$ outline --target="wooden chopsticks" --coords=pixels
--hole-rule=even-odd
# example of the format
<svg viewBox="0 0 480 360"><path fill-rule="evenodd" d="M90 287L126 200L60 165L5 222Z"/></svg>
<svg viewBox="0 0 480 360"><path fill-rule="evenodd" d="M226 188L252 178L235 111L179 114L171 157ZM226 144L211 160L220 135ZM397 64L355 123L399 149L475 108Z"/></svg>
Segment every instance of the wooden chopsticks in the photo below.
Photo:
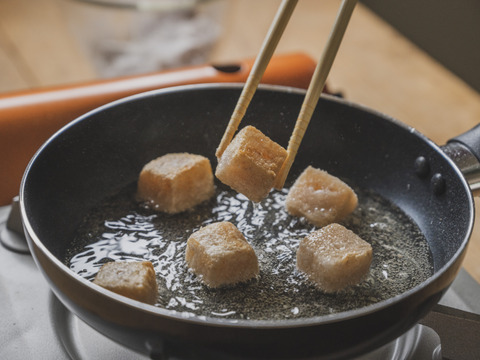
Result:
<svg viewBox="0 0 480 360"><path fill-rule="evenodd" d="M216 157L220 158L232 139L242 119L255 92L269 62L279 41L294 10L298 0L283 0L269 30L259 53L256 58L252 68L232 115L228 125L220 143L216 151Z"/></svg>
<svg viewBox="0 0 480 360"><path fill-rule="evenodd" d="M309 86L292 134L290 138L287 150L287 157L275 180L275 188L280 189L284 186L285 180L292 165L300 145L325 84L325 82L334 60L356 4L358 0L343 0L336 18L335 22L316 68Z"/></svg>
<svg viewBox="0 0 480 360"><path fill-rule="evenodd" d="M358 0L342 0L336 19L309 86L292 134L290 138L287 150L287 157L275 180L274 188L281 189L291 167L325 84L325 82L334 60L356 4ZM291 16L298 0L284 0L281 4L253 66L230 120L216 153L216 157L220 158L232 139L237 129L257 88L261 78Z"/></svg>

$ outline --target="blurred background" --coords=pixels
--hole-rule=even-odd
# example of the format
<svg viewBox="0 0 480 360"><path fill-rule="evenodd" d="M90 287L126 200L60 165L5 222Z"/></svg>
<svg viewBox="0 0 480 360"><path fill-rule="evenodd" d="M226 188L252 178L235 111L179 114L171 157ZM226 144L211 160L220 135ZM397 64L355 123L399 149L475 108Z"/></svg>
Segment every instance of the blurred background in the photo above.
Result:
<svg viewBox="0 0 480 360"><path fill-rule="evenodd" d="M0 93L47 86L69 84L104 78L156 71L203 63L224 64L255 57L281 0L0 0ZM444 1L427 1L417 5L415 1L385 1L367 0L357 6L329 78L332 89L344 92L348 98L387 113L412 125L416 118L433 118L437 126L416 125L436 142L445 142L449 136L439 130L438 123L448 124L454 134L467 128L479 118L479 105L466 99L478 100L480 47L476 37L480 32L479 26L480 4L473 0L458 2ZM299 51L318 59L340 4L340 0L300 0L276 52L280 54ZM436 104L443 104L440 111Z"/></svg>
<svg viewBox="0 0 480 360"><path fill-rule="evenodd" d="M73 84L122 76L169 70L201 64L229 64L256 56L281 0L42 0L41 0L0 0L0 96L14 92L53 86ZM388 114L414 127L439 144L477 124L480 119L480 52L479 33L480 3L475 0L449 1L445 0L425 1L365 0L357 5L327 82L332 92L340 91L348 99ZM300 0L275 54L303 52L316 61L320 55L340 4L340 0ZM480 235L475 235L466 262L472 265L469 270L480 282L480 267L473 266L480 256Z"/></svg>
<svg viewBox="0 0 480 360"><path fill-rule="evenodd" d="M104 78L158 71L182 66L202 64L208 61L210 54L222 31L222 21L225 2L220 0L64 0L59 2L68 26L86 60L92 65L95 75Z"/></svg>

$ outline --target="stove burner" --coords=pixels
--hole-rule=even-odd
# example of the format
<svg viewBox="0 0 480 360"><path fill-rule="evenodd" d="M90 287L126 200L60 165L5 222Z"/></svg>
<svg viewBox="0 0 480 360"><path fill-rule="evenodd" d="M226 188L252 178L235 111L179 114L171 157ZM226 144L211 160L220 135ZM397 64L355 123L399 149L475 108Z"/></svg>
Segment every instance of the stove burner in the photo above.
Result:
<svg viewBox="0 0 480 360"><path fill-rule="evenodd" d="M50 295L50 310L52 322L56 325L56 334L69 356L73 359L100 359L113 358L118 360L127 359L148 359L148 357L128 349L104 336L89 326L65 308L55 296ZM421 360L425 359L442 360L440 339L434 330L422 325L417 325L406 333L392 342L372 352L354 359L355 360L407 360ZM164 356L155 353L155 359L183 360L176 357ZM187 360L196 360L200 359L193 355Z"/></svg>
<svg viewBox="0 0 480 360"><path fill-rule="evenodd" d="M52 323L55 324L55 333L58 339L71 359L114 359L118 360L127 359L148 359L148 357L138 353L123 346L104 336L82 321L68 310L52 293L50 299L50 314Z"/></svg>
<svg viewBox="0 0 480 360"><path fill-rule="evenodd" d="M0 223L0 242L7 248L12 251L25 254L29 253L28 245L25 238L23 234L23 226L21 218L19 204L19 199L17 195L13 200L9 214L6 223Z"/></svg>

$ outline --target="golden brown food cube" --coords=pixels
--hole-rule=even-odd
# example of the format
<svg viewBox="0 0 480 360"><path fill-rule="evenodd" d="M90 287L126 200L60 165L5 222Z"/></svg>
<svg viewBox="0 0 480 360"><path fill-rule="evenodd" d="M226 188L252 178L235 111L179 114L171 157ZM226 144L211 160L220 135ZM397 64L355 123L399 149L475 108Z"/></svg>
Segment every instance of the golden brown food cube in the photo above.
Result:
<svg viewBox="0 0 480 360"><path fill-rule="evenodd" d="M140 261L136 262L126 261L115 261L104 264L99 271L94 279L94 283L114 292L132 299L146 303L151 304L156 304L158 290L155 271L151 262L147 261Z"/></svg>
<svg viewBox="0 0 480 360"><path fill-rule="evenodd" d="M228 146L219 160L215 175L221 181L235 190L243 194L254 202L258 202L265 198L273 187L275 178L287 156L286 150L281 146L273 141L253 126L247 126L239 132Z"/></svg>
<svg viewBox="0 0 480 360"><path fill-rule="evenodd" d="M229 285L249 280L257 276L259 272L258 260L254 251L243 235L234 224L227 222L218 222L206 226L197 231L190 236L187 242L186 255L186 261L189 267L210 287L218 287L224 285Z"/></svg>
<svg viewBox="0 0 480 360"><path fill-rule="evenodd" d="M323 226L334 222L338 222L354 211L358 203L358 199L354 191L346 184L336 177L329 174L325 171L308 166L297 179L289 191L286 200L286 210L292 215L305 217L308 221L316 226Z"/></svg>
<svg viewBox="0 0 480 360"><path fill-rule="evenodd" d="M370 244L363 240L353 232L338 224L331 224L311 233L301 241L297 253L297 268L304 273L324 291L329 293L338 291L348 286L357 284L367 276L369 270L372 258L372 249Z"/></svg>
<svg viewBox="0 0 480 360"><path fill-rule="evenodd" d="M213 173L209 160L205 157L198 155L186 153L172 153L160 157L152 161L145 165L140 174L138 182L138 195L139 199L151 202L155 209L169 213L178 213L186 210L210 198L214 193Z"/></svg>

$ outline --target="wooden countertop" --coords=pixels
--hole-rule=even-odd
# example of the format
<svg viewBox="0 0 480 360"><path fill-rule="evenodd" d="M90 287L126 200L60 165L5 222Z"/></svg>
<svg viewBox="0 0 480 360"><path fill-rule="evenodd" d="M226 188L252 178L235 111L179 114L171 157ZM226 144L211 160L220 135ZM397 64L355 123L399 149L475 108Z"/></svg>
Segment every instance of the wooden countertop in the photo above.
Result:
<svg viewBox="0 0 480 360"><path fill-rule="evenodd" d="M415 128L439 144L477 124L480 119L480 95L407 40L359 3L355 11L328 80L330 88L335 91L342 91L348 99L386 113ZM79 82L98 78L69 31L67 20L60 6L65 0L1 0L0 5L0 92ZM226 0L222 36L210 56L210 62L223 63L256 56L280 0ZM303 52L315 59L319 57L340 3L338 0L302 0L298 4L276 53ZM464 263L465 268L480 283L480 248L479 215Z"/></svg>

